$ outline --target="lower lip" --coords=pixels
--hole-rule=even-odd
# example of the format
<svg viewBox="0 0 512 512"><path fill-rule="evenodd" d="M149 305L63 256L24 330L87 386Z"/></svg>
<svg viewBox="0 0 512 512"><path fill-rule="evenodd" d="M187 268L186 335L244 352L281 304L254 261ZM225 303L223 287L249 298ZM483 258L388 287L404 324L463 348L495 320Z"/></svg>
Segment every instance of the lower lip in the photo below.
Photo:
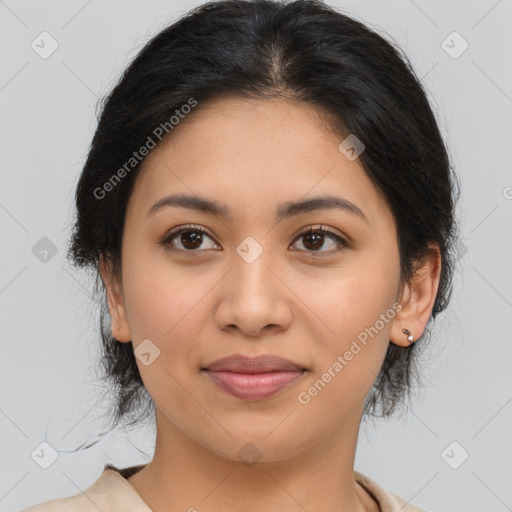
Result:
<svg viewBox="0 0 512 512"><path fill-rule="evenodd" d="M256 374L238 373L226 371L214 371L206 370L206 372L212 380L217 386L235 397L245 400L259 400L267 398L290 385L303 375L304 371L284 371Z"/></svg>

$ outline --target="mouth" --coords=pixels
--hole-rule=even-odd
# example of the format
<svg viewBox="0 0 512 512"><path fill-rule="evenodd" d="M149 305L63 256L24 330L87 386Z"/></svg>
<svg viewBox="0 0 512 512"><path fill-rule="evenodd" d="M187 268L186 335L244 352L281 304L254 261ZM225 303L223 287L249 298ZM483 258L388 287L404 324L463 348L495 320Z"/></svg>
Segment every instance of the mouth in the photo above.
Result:
<svg viewBox="0 0 512 512"><path fill-rule="evenodd" d="M269 355L250 357L236 355L218 360L200 369L210 377L212 383L225 392L240 399L252 401L268 398L290 386L304 375L307 369L291 361L277 356Z"/></svg>

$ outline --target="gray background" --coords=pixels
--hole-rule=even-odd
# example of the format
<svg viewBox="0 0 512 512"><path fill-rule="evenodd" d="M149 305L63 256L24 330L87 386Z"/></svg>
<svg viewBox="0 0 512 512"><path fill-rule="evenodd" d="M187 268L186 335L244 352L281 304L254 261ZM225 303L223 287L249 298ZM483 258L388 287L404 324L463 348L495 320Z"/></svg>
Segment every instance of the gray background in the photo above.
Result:
<svg viewBox="0 0 512 512"><path fill-rule="evenodd" d="M123 466L146 462L152 452L153 434L147 427L127 434L113 434L80 454L69 453L103 430L102 416L110 406L90 366L98 357L97 312L90 298L90 279L72 270L63 256L70 225L74 187L94 131L96 103L145 42L167 24L200 2L182 1L28 1L0 0L0 145L0 223L2 228L0 294L1 319L0 396L0 511L16 511L42 501L79 493L98 479L106 461ZM338 1L328 3L397 41L409 57L428 92L463 187L458 212L463 237L451 308L436 321L432 344L424 356L424 369L427 385L419 391L408 416L362 426L355 467L386 488L431 511L512 511L512 342L511 337L512 289L511 256L512 195L511 150L512 77L510 54L512 47L512 2L508 1ZM58 451L58 458L47 470L36 464L31 455L45 439ZM49 32L60 46L45 60L30 47L43 30ZM456 30L470 46L456 58L448 54L460 51L462 40L450 35ZM50 246L46 236L56 248L56 254L40 252ZM466 450L470 457L456 469L461 460Z"/></svg>

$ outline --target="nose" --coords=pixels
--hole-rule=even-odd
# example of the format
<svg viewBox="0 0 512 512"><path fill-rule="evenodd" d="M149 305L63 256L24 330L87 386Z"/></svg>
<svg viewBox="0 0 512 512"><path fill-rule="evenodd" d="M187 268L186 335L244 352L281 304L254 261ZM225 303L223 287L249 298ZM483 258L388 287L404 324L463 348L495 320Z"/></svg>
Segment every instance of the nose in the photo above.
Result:
<svg viewBox="0 0 512 512"><path fill-rule="evenodd" d="M264 250L256 259L252 261L236 254L232 258L232 269L221 283L217 290L218 296L218 302L215 314L215 322L220 329L227 330L238 330L246 336L255 337L267 334L271 331L278 332L289 328L292 318L291 299L293 294L288 287L276 261L272 261L271 255Z"/></svg>

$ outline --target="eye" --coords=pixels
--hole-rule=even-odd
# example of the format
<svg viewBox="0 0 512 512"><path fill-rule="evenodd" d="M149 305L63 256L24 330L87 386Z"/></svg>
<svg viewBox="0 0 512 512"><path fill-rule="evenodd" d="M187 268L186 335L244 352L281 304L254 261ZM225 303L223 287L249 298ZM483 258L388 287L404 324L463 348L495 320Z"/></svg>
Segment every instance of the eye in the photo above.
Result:
<svg viewBox="0 0 512 512"><path fill-rule="evenodd" d="M175 228L168 232L160 243L165 246L171 246L170 248L178 251L195 252L200 248L204 241L205 237L213 241L212 237L208 233L205 229L200 226L192 225L188 225L186 226L182 226ZM215 247L206 247L206 249L215 249Z"/></svg>
<svg viewBox="0 0 512 512"><path fill-rule="evenodd" d="M203 250L216 249L219 247L212 238L207 230L198 225L187 225L175 228L169 231L160 243L168 247L172 250L188 252L200 252L199 250L205 241L205 237L213 242L210 247L203 247ZM297 250L308 252L333 253L338 252L349 245L342 237L322 225L307 228L300 233L295 240L305 239L302 243L303 248ZM328 250L318 250L324 247L326 239L331 241L330 246L335 248Z"/></svg>
<svg viewBox="0 0 512 512"><path fill-rule="evenodd" d="M348 246L348 243L340 236L333 231L321 225L318 226L310 227L302 231L295 240L305 239L302 243L304 249L299 248L300 251L304 250L308 252L335 253L340 251L344 248ZM319 250L320 248L325 247L325 242L326 238L331 240L330 247L334 246L334 250Z"/></svg>

